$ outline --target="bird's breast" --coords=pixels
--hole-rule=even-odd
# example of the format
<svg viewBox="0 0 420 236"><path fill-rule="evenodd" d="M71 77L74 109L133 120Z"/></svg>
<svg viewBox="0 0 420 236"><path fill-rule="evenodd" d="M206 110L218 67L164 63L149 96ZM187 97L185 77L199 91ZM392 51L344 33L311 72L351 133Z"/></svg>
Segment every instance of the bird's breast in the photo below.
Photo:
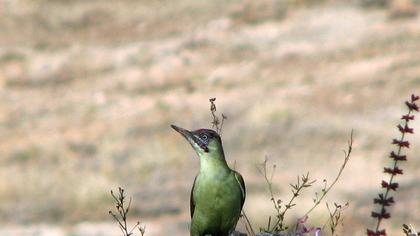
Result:
<svg viewBox="0 0 420 236"><path fill-rule="evenodd" d="M205 208L211 211L216 211L214 212L223 211L237 211L238 207L240 210L241 198L241 191L233 175L229 173L230 174L224 175L209 176L207 175L199 175L194 191L194 196L196 204L196 208Z"/></svg>

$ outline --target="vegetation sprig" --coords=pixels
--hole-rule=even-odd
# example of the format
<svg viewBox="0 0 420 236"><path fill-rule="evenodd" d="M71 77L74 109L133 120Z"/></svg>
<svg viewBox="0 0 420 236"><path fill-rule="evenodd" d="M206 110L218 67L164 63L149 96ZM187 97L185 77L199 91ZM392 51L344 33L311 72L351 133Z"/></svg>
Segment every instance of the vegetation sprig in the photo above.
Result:
<svg viewBox="0 0 420 236"><path fill-rule="evenodd" d="M352 129L348 143L347 151L343 150L344 156L343 164L341 166L338 173L333 182L329 185L328 184L326 179L323 180L324 184L324 186L321 191L321 196L316 195L315 199L314 200L314 204L304 215L304 216L308 216L322 201L325 197L327 195L337 182L341 176L350 158L352 150L353 144L353 131Z"/></svg>
<svg viewBox="0 0 420 236"><path fill-rule="evenodd" d="M342 212L346 209L348 208L349 204L348 202L343 205L341 205L336 203L332 204L334 205L334 210L331 210L328 203L326 203L326 206L328 210L329 216L329 218L322 228L324 228L328 223L331 234L331 236L337 235L338 236L338 234L336 234L337 228L341 222L342 225L343 223L343 219Z"/></svg>
<svg viewBox="0 0 420 236"><path fill-rule="evenodd" d="M395 176L403 174L403 170L399 168L398 163L402 161L407 161L407 156L403 154L403 150L410 148L410 143L406 139L406 134L413 134L414 132L413 128L409 128L409 122L415 119L414 112L418 112L419 108L416 102L419 100L419 96L412 94L410 100L405 102L408 110L406 114L401 117L402 123L397 125L397 127L401 135L398 139L393 139L392 144L396 146L396 150L391 151L389 158L393 161L391 167L384 167L384 172L390 176L388 181L382 180L381 185L382 189L384 189L384 192L378 194L378 197L374 198L374 204L379 205L380 209L371 213L371 216L376 219L376 227L372 229L367 229L367 236L386 236L387 234L385 229L381 229L381 224L385 219L389 219L391 217L391 213L386 209L395 203L393 196L390 196L392 191L396 192L399 186L399 184L395 180Z"/></svg>
<svg viewBox="0 0 420 236"><path fill-rule="evenodd" d="M131 204L131 196L128 203L128 206L125 206L126 201L126 197L123 188L119 187L117 195L114 194L113 190L110 191L111 195L115 201L115 205L117 212L118 213L114 213L111 209L109 213L116 221L117 222L120 229L123 234L123 236L129 236L133 235L133 230L138 229L141 235L142 236L144 236L145 232L145 226L140 226L140 222L139 221L130 229L128 228L127 223L127 218L128 214Z"/></svg>
<svg viewBox="0 0 420 236"><path fill-rule="evenodd" d="M276 169L276 165L273 165L271 175L267 172L267 160L266 158L263 164L262 163L262 168L258 169L264 177L270 195L270 199L276 211L276 219L275 223L271 225L272 216L269 216L267 226L266 228L261 228L260 231L270 233L279 233L284 231L288 229L288 226L285 225L284 221L287 211L296 205L294 202L304 188L308 188L312 186L312 184L316 182L316 180L311 180L308 172L306 175L298 176L296 184L290 184L292 195L289 201L285 205L281 199L276 198L273 189L273 184L272 180Z"/></svg>
<svg viewBox="0 0 420 236"><path fill-rule="evenodd" d="M220 119L218 115L217 117L216 110L216 106L214 102L215 102L216 98L211 98L209 99L210 103L210 109L212 117L212 128L216 128L216 132L220 135L221 135L224 122L227 118L223 113L221 114L222 118Z"/></svg>
<svg viewBox="0 0 420 236"><path fill-rule="evenodd" d="M411 225L403 224L402 227L403 227L403 231L406 236L420 236L420 232L417 232L413 226Z"/></svg>

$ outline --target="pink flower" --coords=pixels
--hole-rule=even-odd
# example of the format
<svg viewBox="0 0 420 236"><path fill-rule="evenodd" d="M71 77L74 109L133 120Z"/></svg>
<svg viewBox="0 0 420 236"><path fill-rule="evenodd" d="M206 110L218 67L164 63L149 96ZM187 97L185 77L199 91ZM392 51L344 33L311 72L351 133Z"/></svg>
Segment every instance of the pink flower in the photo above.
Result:
<svg viewBox="0 0 420 236"><path fill-rule="evenodd" d="M321 236L321 228L317 227L317 228L305 225L306 221L308 220L308 216L304 216L304 217L298 219L297 221L297 225L298 225L296 233L303 235L306 235L311 236L309 235L317 236Z"/></svg>

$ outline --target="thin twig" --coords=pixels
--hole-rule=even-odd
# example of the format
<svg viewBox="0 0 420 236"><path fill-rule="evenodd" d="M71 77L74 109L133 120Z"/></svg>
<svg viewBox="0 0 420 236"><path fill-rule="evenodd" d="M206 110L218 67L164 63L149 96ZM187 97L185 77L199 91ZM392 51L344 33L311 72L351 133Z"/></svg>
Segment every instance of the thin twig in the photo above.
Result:
<svg viewBox="0 0 420 236"><path fill-rule="evenodd" d="M313 186L311 185L317 181L315 180L310 180L309 175L309 173L305 174L307 175L302 175L299 179L299 175L297 178L297 184L294 185L292 184L289 185L293 188L291 190L293 194L291 198L288 203L284 206L284 210L276 217L278 218L276 223L274 224L272 229L270 230L269 228L269 232L278 232L283 231L288 229L288 227L284 225L284 221L286 212L294 206L297 205L293 203L294 201L299 195L303 188L307 188ZM301 180L302 182L299 181Z"/></svg>
<svg viewBox="0 0 420 236"><path fill-rule="evenodd" d="M245 220L245 227L247 231L247 233L251 236L255 236L255 233L249 219L244 210L243 208L242 210L242 215Z"/></svg>
<svg viewBox="0 0 420 236"><path fill-rule="evenodd" d="M347 151L343 151L344 153L344 161L336 177L332 183L328 186L324 186L324 187L322 190L322 194L320 198L316 199L314 205L303 215L306 216L307 216L321 203L324 198L333 187L339 179L350 158L350 155L352 151L353 139L353 131L352 129L350 136L350 138L348 142L348 147Z"/></svg>
<svg viewBox="0 0 420 236"><path fill-rule="evenodd" d="M303 188L306 188L312 186L312 184L316 182L316 180L310 180L309 173L300 177L298 175L296 184L290 184L291 190L293 194L288 203L283 206L282 205L283 202L279 199L275 199L272 183L273 178L276 167L274 164L270 178L267 170L267 157L263 164L261 170L259 167L258 169L264 178L270 194L270 199L276 211L276 215L277 221L271 226L271 216L269 216L267 228L260 230L271 233L276 233L281 232L288 229L288 227L284 225L285 216L288 210L295 206L294 201L299 195Z"/></svg>
<svg viewBox="0 0 420 236"><path fill-rule="evenodd" d="M335 233L339 223L343 221L342 213L349 205L349 203L347 203L343 206L339 204L335 203L334 204L334 211L331 211L331 210L328 203L326 203L326 206L328 210L329 216L329 218L322 227L323 230L327 224L329 224L331 233L331 236L334 236Z"/></svg>
<svg viewBox="0 0 420 236"><path fill-rule="evenodd" d="M127 208L126 206L125 208L125 202L126 197L124 193L124 189L120 187L118 189L118 195L115 195L113 191L111 189L111 195L115 201L115 206L117 210L118 214L118 215L114 213L114 212L110 210L109 213L115 220L117 222L120 229L123 235L124 236L129 236L133 235L133 231L137 228L140 232L142 236L144 236L145 230L145 226L141 227L139 222L136 223L131 229L132 230L128 230L127 221L128 212L129 212L132 200L130 196Z"/></svg>
<svg viewBox="0 0 420 236"><path fill-rule="evenodd" d="M217 109L215 104L216 98L211 98L209 99L210 103L210 109L212 117L212 123L211 121L212 127L212 128L216 128L216 132L221 136L224 122L227 118L227 116L223 113L221 114L222 118L220 122L220 118L217 116L216 111Z"/></svg>

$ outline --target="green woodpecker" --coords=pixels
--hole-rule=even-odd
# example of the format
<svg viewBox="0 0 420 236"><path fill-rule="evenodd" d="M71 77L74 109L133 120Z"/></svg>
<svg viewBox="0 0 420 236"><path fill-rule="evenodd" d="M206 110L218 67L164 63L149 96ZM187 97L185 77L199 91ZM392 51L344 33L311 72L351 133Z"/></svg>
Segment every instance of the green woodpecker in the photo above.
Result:
<svg viewBox="0 0 420 236"><path fill-rule="evenodd" d="M241 175L237 172L229 168L225 158L221 139L217 132L209 129L201 129L194 131L189 131L171 124L171 127L184 136L191 145L200 158L200 169L199 173L195 178L192 188L190 198L190 207L191 219L190 236L204 236L208 235L215 236L228 236L230 232L234 230L241 213L246 194L244 181Z"/></svg>

